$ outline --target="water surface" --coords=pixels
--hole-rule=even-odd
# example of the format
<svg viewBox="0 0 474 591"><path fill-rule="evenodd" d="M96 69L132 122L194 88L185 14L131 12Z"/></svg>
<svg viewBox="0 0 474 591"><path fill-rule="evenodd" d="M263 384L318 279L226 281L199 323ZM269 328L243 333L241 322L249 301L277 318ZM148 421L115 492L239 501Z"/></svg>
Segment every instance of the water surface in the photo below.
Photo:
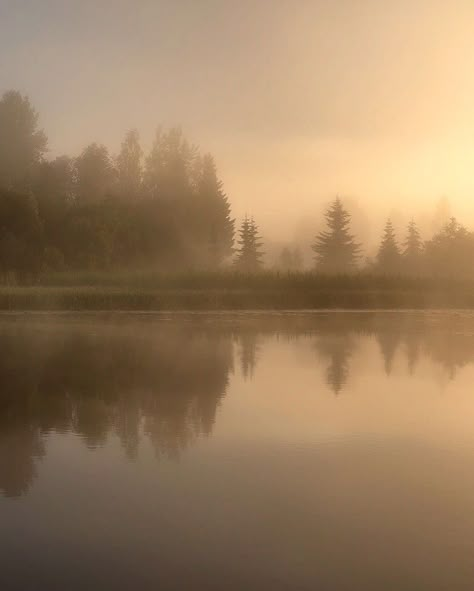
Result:
<svg viewBox="0 0 474 591"><path fill-rule="evenodd" d="M466 313L297 313L283 314L16 316L0 317L0 590L150 589L453 590L474 589L474 316Z"/></svg>

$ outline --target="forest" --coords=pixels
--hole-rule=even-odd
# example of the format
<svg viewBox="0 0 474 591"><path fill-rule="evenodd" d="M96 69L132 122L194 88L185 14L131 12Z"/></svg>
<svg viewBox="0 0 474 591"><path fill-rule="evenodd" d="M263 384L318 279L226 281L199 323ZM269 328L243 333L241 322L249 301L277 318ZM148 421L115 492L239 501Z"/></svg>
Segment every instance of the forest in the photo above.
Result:
<svg viewBox="0 0 474 591"><path fill-rule="evenodd" d="M228 273L248 275L277 270L279 275L307 273L334 276L360 275L464 280L473 278L474 234L454 218L428 240L422 240L416 222L412 219L403 236L398 237L390 220L386 223L376 256L367 258L361 242L351 233L351 217L340 198L335 198L326 211L325 227L307 247L312 250L314 266L305 270L300 249L289 246L283 248L277 262L271 269L265 268L265 247L256 221L249 215L237 225L212 155L201 151L187 139L179 128L157 130L151 150L145 155L136 129L127 131L117 156L112 156L104 145L92 142L76 157L62 156L48 159L48 139L39 126L39 115L27 97L16 91L7 91L0 100L0 282L9 285L40 282L50 273L115 273L128 270L149 269L162 273Z"/></svg>

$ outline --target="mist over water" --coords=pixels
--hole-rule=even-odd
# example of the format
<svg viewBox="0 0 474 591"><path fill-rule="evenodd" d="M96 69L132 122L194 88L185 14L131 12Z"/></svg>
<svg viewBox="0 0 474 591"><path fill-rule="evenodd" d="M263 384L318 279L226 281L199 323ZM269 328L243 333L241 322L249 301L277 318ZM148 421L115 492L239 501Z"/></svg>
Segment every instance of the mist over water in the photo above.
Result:
<svg viewBox="0 0 474 591"><path fill-rule="evenodd" d="M474 317L464 313L205 314L65 317L3 316L0 326L1 421L0 426L0 582L3 588L83 589L99 582L106 588L197 588L296 588L381 589L393 585L422 589L469 589L472 575L472 465L474 458L472 380L474 373Z"/></svg>
<svg viewBox="0 0 474 591"><path fill-rule="evenodd" d="M238 0L0 0L0 591L471 591L474 587L474 312L474 76L473 0Z"/></svg>

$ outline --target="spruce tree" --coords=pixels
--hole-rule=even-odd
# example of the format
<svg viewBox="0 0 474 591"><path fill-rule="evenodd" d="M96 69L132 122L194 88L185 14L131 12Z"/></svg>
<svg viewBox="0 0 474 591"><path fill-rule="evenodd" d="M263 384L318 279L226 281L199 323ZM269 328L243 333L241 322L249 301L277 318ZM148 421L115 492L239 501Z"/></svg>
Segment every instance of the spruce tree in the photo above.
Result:
<svg viewBox="0 0 474 591"><path fill-rule="evenodd" d="M239 231L239 237L237 241L239 247L237 250L237 257L235 261L235 267L239 270L245 272L255 272L262 268L262 262L263 252L261 249L262 242L259 235L257 225L253 219L246 216L243 221Z"/></svg>
<svg viewBox="0 0 474 591"><path fill-rule="evenodd" d="M200 161L200 166L196 186L197 215L196 224L201 234L200 239L205 251L204 257L207 261L210 267L216 267L233 254L234 230L234 221L231 217L231 210L229 201L223 190L223 184L218 178L215 162L211 154L206 154Z"/></svg>
<svg viewBox="0 0 474 591"><path fill-rule="evenodd" d="M334 273L341 274L351 272L355 267L360 255L360 245L356 243L349 230L350 222L351 218L349 213L345 210L340 199L336 198L330 206L325 214L328 230L321 232L317 235L314 243L311 248L315 253L315 261L317 270L326 273Z"/></svg>
<svg viewBox="0 0 474 591"><path fill-rule="evenodd" d="M377 256L377 265L380 271L386 274L396 273L400 271L401 256L392 222L389 218L386 223L382 239Z"/></svg>
<svg viewBox="0 0 474 591"><path fill-rule="evenodd" d="M409 224L407 230L407 234L402 255L403 259L403 265L406 272L410 274L417 274L420 270L421 260L423 247L422 242L418 228L415 222L412 220Z"/></svg>

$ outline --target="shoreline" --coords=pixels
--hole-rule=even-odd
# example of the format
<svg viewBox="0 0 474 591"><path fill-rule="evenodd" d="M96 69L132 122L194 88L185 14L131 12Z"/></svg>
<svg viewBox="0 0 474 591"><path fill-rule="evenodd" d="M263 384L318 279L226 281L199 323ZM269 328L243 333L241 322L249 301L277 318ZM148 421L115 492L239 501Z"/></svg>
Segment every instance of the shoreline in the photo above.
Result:
<svg viewBox="0 0 474 591"><path fill-rule="evenodd" d="M151 289L94 286L54 287L34 286L30 287L0 287L0 312L79 312L83 311L98 312L234 312L242 311L269 312L295 311L302 312L320 311L409 310L417 311L428 310L474 310L474 289L456 290L451 288L427 289L403 289L393 290L368 288L364 289L293 289Z"/></svg>

